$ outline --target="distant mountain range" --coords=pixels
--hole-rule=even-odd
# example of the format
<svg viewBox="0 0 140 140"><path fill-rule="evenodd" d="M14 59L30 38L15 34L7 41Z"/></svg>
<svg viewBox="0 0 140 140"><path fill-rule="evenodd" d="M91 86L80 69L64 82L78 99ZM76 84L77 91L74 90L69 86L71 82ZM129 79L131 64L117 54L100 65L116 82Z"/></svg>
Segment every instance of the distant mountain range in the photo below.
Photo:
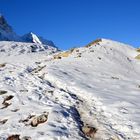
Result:
<svg viewBox="0 0 140 140"><path fill-rule="evenodd" d="M52 41L44 39L43 37L38 36L35 34L31 32L28 33L22 36L17 35L13 30L11 26L9 25L4 17L5 16L0 15L0 41L12 41L21 42L34 43L42 45L46 45L49 46L54 47L56 48L55 44Z"/></svg>

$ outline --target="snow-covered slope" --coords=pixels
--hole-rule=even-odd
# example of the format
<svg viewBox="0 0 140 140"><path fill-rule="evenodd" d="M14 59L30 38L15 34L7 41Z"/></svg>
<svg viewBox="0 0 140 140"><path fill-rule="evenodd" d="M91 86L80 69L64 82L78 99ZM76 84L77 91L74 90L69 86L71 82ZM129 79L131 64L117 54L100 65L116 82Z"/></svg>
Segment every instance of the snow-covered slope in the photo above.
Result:
<svg viewBox="0 0 140 140"><path fill-rule="evenodd" d="M69 51L55 54L47 56L44 52L36 53L27 53L16 56L12 55L4 57L7 49L5 49L5 53L0 51L0 82L1 80L0 89L0 140L4 140L11 136L19 135L20 139L24 140L28 137L34 140L47 140L45 139L54 140L84 140L88 139L101 140L140 140L139 130L140 131L140 82L140 61L134 58L139 54L133 47L114 41L103 39L100 40L96 41L85 47L73 49ZM12 44L4 45L7 42L2 42L1 47L12 46Z"/></svg>
<svg viewBox="0 0 140 140"><path fill-rule="evenodd" d="M0 51L1 55L7 56L8 55L12 55L10 56L17 55L31 53L35 52L39 52L43 51L44 53L49 54L56 52L57 52L57 48L55 48L55 47L42 44L34 43L25 43L21 42L9 41L0 41Z"/></svg>

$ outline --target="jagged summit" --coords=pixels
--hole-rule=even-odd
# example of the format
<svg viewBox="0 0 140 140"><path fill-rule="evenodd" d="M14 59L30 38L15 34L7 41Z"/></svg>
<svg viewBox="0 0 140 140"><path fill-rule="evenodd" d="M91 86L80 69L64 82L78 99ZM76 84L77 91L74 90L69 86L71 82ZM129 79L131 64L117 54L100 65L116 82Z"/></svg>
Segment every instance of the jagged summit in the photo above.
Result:
<svg viewBox="0 0 140 140"><path fill-rule="evenodd" d="M28 33L23 36L22 35L22 40L26 42L29 42L42 44L42 43L39 39L37 35L32 32L30 32Z"/></svg>
<svg viewBox="0 0 140 140"><path fill-rule="evenodd" d="M0 15L0 29L6 32L13 32L12 27L9 25L8 24L4 17L5 16Z"/></svg>
<svg viewBox="0 0 140 140"><path fill-rule="evenodd" d="M50 46L56 47L54 43L52 41L44 39L43 37L38 36L34 33L32 32L30 32L26 34L21 37L21 40L24 42L33 43L42 44Z"/></svg>
<svg viewBox="0 0 140 140"><path fill-rule="evenodd" d="M21 42L34 43L42 45L47 45L49 48L49 46L53 47L57 48L56 47L53 42L45 39L39 36L38 36L32 32L30 32L22 36L17 35L13 30L12 28L7 22L3 15L0 14L0 41L12 41Z"/></svg>
<svg viewBox="0 0 140 140"><path fill-rule="evenodd" d="M0 41L15 41L20 40L19 36L17 35L16 34L13 30L12 28L7 22L3 15L0 15Z"/></svg>

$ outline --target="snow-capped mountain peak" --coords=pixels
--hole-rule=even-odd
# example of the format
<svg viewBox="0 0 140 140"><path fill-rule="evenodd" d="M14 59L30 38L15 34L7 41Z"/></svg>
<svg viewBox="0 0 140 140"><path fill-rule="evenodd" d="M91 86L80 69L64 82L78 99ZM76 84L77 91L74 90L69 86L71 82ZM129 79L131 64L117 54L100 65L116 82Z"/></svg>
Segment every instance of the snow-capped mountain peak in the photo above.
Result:
<svg viewBox="0 0 140 140"><path fill-rule="evenodd" d="M12 28L7 22L3 15L0 15L0 41L12 41L21 42L34 43L42 45L47 45L48 47L52 46L50 47L55 47L56 49L56 47L52 41L48 40L45 39L37 35L32 32L30 32L22 36L17 35L13 30Z"/></svg>
<svg viewBox="0 0 140 140"><path fill-rule="evenodd" d="M22 40L26 42L30 42L35 43L42 44L42 43L38 37L37 35L32 32L31 32L27 34L25 34L22 38Z"/></svg>
<svg viewBox="0 0 140 140"><path fill-rule="evenodd" d="M44 38L39 36L32 32L30 32L26 34L21 37L21 41L23 42L34 43L42 45L43 44L49 46L55 47L56 48L55 44L51 41L49 40L44 39Z"/></svg>
<svg viewBox="0 0 140 140"><path fill-rule="evenodd" d="M39 36L38 36L32 32L30 32L22 36L17 35L13 30L11 26L9 25L4 17L5 16L0 15L0 41L10 41L9 43L4 42L0 42L1 46L0 51L5 52L5 51L11 53L9 54L13 54L13 51L17 53L15 54L20 54L24 52L24 53L29 52L35 52L44 51L48 50L50 52L52 49L52 52L56 52L58 50L57 48L52 41L47 40ZM14 45L13 49L12 47L11 49L10 44L15 44ZM4 44L9 44L8 46L7 46ZM4 46L7 48L6 50L4 47ZM10 42L12 41L13 43Z"/></svg>
<svg viewBox="0 0 140 140"><path fill-rule="evenodd" d="M36 36L35 34L31 32L32 38L33 38L33 42L36 43L42 44L42 43L38 37L37 38L37 34Z"/></svg>

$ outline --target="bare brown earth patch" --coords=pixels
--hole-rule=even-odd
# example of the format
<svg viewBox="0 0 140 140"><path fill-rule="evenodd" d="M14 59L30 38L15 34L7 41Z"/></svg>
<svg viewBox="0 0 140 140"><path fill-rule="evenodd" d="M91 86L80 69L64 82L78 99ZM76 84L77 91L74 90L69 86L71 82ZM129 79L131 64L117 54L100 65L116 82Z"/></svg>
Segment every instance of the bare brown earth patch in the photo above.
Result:
<svg viewBox="0 0 140 140"><path fill-rule="evenodd" d="M16 135L12 135L7 138L7 140L20 140L20 135L14 134Z"/></svg>
<svg viewBox="0 0 140 140"><path fill-rule="evenodd" d="M11 100L14 96L12 95L8 95L10 96L6 96L3 101L2 103L3 107L0 109L4 109L11 105L12 104L7 101Z"/></svg>
<svg viewBox="0 0 140 140"><path fill-rule="evenodd" d="M86 126L85 124L82 128L83 133L88 137L92 138L93 139L97 131L98 130L94 127L86 124Z"/></svg>
<svg viewBox="0 0 140 140"><path fill-rule="evenodd" d="M38 115L30 115L25 119L19 121L20 123L24 123L26 126L31 125L32 127L36 127L40 124L45 123L48 119L48 113L43 113L43 114L36 116Z"/></svg>
<svg viewBox="0 0 140 140"><path fill-rule="evenodd" d="M93 41L84 47L90 48L88 47L95 45L99 45L99 43L103 40L101 39L97 39Z"/></svg>
<svg viewBox="0 0 140 140"><path fill-rule="evenodd" d="M2 63L4 64L0 64L0 68L2 68L6 66L6 63Z"/></svg>

